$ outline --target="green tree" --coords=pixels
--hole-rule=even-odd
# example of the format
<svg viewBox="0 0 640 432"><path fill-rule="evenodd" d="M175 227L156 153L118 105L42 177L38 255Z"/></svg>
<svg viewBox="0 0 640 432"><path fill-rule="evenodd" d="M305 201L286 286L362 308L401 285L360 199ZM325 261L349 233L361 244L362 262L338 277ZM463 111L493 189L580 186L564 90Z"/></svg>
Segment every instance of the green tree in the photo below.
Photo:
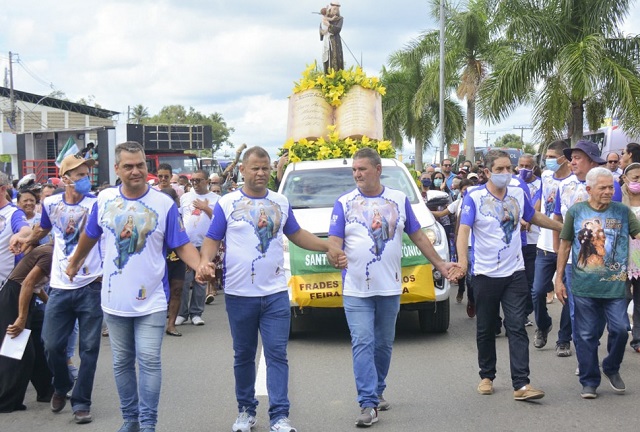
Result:
<svg viewBox="0 0 640 432"><path fill-rule="evenodd" d="M145 120L149 118L148 108L142 105L143 104L138 104L131 109L130 121L135 124L142 124Z"/></svg>
<svg viewBox="0 0 640 432"><path fill-rule="evenodd" d="M532 144L523 142L521 136L514 134L509 133L502 136L497 139L494 143L494 147L507 148L514 148L522 150L523 153L535 154L536 152L535 148Z"/></svg>
<svg viewBox="0 0 640 432"><path fill-rule="evenodd" d="M454 88L459 99L466 100L466 159L473 160L475 151L474 144L476 112L476 103L479 89L488 71L498 56L505 54L506 46L503 41L494 37L492 15L496 0L469 0L465 9L459 10L448 5L445 20L445 69L448 88ZM427 64L431 69L435 66L439 67L440 34L439 30L432 30L425 33L413 41L403 50L396 55L396 61L405 65L418 61ZM439 0L431 0L432 16L439 19ZM438 86L437 80L434 85Z"/></svg>
<svg viewBox="0 0 640 432"><path fill-rule="evenodd" d="M236 130L232 127L229 127L221 114L216 112L207 115L200 112L191 107L187 110L183 105L169 105L162 108L159 113L145 120L144 124L176 124L199 125L210 125L212 128L212 139L211 148L214 153L225 144L233 148L233 145L229 140L230 135Z"/></svg>
<svg viewBox="0 0 640 432"><path fill-rule="evenodd" d="M503 61L485 81L480 91L480 113L485 118L496 122L504 120L517 106L532 103L534 132L544 143L556 138L566 131L574 144L583 136L585 117L591 129L597 129L607 113L617 117L624 128L632 133L640 132L640 79L639 66L640 36L626 37L619 28L629 11L630 0L539 0L535 1L505 0L499 4L496 21L501 24L501 29L514 48L514 54Z"/></svg>
<svg viewBox="0 0 640 432"><path fill-rule="evenodd" d="M434 79L438 80L437 70L423 66L418 62L408 65L401 65L395 62L392 55L391 69L383 68L381 79L387 90L383 102L383 117L384 135L391 140L396 148L402 148L404 137L414 143L416 170L422 171L423 167L422 155L425 148L430 147L432 143L432 138L438 126L439 120L439 97L438 86L431 85ZM445 142L450 143L455 140L460 140L464 133L464 117L460 105L446 98L445 103Z"/></svg>

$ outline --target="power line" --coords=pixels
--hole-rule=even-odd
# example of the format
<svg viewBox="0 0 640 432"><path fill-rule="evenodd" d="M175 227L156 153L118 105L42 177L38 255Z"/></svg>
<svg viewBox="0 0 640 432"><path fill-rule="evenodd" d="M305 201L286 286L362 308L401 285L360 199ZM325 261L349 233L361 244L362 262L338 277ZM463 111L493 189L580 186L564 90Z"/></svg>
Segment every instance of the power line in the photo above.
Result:
<svg viewBox="0 0 640 432"><path fill-rule="evenodd" d="M486 146L487 147L489 147L489 135L495 134L497 132L493 131L487 131L485 132L480 132L480 134L482 134L486 136L485 140Z"/></svg>

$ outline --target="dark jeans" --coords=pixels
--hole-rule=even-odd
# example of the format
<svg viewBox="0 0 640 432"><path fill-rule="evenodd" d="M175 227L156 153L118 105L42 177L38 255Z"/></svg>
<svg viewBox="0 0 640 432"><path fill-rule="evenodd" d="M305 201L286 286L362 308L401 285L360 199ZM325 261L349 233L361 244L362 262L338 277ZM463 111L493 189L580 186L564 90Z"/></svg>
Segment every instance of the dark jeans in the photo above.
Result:
<svg viewBox="0 0 640 432"><path fill-rule="evenodd" d="M55 392L60 395L64 395L73 387L71 403L74 412L81 410L90 410L93 385L100 345L103 316L101 305L101 282L94 281L84 287L76 289L63 289L51 288L46 309L42 333L48 363L54 375L54 382ZM66 350L69 337L77 319L79 323L79 356L81 361L75 386L67 365L67 359Z"/></svg>
<svg viewBox="0 0 640 432"><path fill-rule="evenodd" d="M45 304L36 304L31 311L31 341L33 344L35 355L35 360L33 370L31 374L30 380L33 386L36 390L38 399L47 399L53 394L53 387L52 382L53 376L47 362L45 354L44 345L42 339L42 332L45 310Z"/></svg>
<svg viewBox="0 0 640 432"><path fill-rule="evenodd" d="M501 304L505 318L504 323L508 336L512 385L514 389L519 389L529 383L529 339L525 328L526 316L526 306L528 291L526 276L524 271L517 271L511 276L496 278L483 275L477 275L473 277L473 287L476 301L477 335L478 360L481 378L495 379L496 371L496 362L495 327Z"/></svg>
<svg viewBox="0 0 640 432"><path fill-rule="evenodd" d="M626 298L614 299L605 299L574 296L574 321L576 341L576 349L579 367L579 378L582 385L587 386L598 387L601 379L598 356L599 341L603 334L605 328L600 324L606 320L608 332L607 349L608 355L602 361L602 372L609 375L618 373L624 354L628 337L629 322L627 312L627 302Z"/></svg>
<svg viewBox="0 0 640 432"><path fill-rule="evenodd" d="M468 249L468 261L467 272L465 277L465 281L467 288L467 295L469 303L474 304L475 302L474 290L472 284L473 280L473 276L471 270L474 257L474 251L470 246Z"/></svg>
<svg viewBox="0 0 640 432"><path fill-rule="evenodd" d="M553 252L549 252L541 249L537 249L535 267L535 274L533 283L532 300L537 329L546 330L552 325L552 319L549 314L546 302L546 294L554 290L553 279L557 264L557 254ZM572 339L571 332L571 322L569 314L569 306L567 301L562 307L557 344L564 343L570 343Z"/></svg>
<svg viewBox="0 0 640 432"><path fill-rule="evenodd" d="M537 248L535 244L528 244L522 248L523 258L525 266L525 272L529 293L526 306L526 314L527 316L533 312L532 296L534 279L536 262L536 252Z"/></svg>

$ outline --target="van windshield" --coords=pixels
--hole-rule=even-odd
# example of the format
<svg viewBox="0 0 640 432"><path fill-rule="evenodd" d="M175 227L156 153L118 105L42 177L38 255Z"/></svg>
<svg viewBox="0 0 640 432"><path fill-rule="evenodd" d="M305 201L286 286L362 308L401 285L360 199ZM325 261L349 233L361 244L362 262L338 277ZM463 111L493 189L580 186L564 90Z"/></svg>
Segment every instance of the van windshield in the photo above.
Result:
<svg viewBox="0 0 640 432"><path fill-rule="evenodd" d="M284 195L288 198L293 209L300 208L320 208L333 207L336 199L343 194L354 189L355 185L350 165L344 167L293 171L287 176L281 190ZM419 202L413 179L408 176L405 171L398 167L384 166L382 172L381 181L383 185L402 191L406 194L410 202L414 204Z"/></svg>
<svg viewBox="0 0 640 432"><path fill-rule="evenodd" d="M190 157L186 155L159 155L159 164L167 163L167 164L171 165L174 174L190 174L198 169L197 163L197 159L194 157Z"/></svg>

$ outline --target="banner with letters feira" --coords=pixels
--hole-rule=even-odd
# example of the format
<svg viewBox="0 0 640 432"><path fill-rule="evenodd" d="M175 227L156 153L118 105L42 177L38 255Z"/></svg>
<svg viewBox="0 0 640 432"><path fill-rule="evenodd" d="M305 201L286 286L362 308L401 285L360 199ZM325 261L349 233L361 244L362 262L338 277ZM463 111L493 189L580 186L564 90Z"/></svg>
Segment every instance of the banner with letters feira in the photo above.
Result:
<svg viewBox="0 0 640 432"><path fill-rule="evenodd" d="M310 251L298 247L290 241L289 245L291 272L289 283L292 293L293 301L301 307L342 307L342 273L330 265L325 253ZM407 234L403 232L402 263L402 289L401 304L431 301L435 301L435 290L432 271L432 265L409 238Z"/></svg>

